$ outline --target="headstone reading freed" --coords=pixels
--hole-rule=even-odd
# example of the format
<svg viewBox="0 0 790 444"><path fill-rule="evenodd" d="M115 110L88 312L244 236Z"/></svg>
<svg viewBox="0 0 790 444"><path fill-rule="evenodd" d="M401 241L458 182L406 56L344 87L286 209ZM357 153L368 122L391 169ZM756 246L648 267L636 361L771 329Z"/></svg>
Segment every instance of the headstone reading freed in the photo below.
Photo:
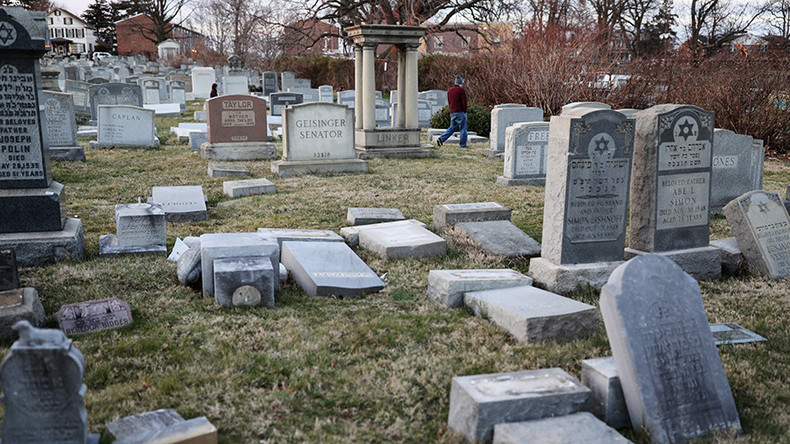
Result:
<svg viewBox="0 0 790 444"><path fill-rule="evenodd" d="M761 273L772 279L780 279L790 275L790 216L777 193L758 190L748 192L730 202L724 208L724 213L736 238L739 247L747 262Z"/></svg>
<svg viewBox="0 0 790 444"><path fill-rule="evenodd" d="M385 284L374 271L363 262L349 246L342 242L309 242L287 241L282 243L282 263L289 270L294 281L310 296L336 296L353 297L364 294L376 292L384 288Z"/></svg>
<svg viewBox="0 0 790 444"><path fill-rule="evenodd" d="M500 155L504 152L506 131L507 127L520 122L541 122L543 119L543 110L539 108L529 107L525 105L515 104L496 105L491 112L491 116L490 149L485 150L484 154L489 157Z"/></svg>
<svg viewBox="0 0 790 444"><path fill-rule="evenodd" d="M68 335L83 334L110 329L118 328L132 323L131 311L128 302L113 297L104 299L63 305L55 315L61 330Z"/></svg>
<svg viewBox="0 0 790 444"><path fill-rule="evenodd" d="M459 307L463 305L464 294L468 292L532 285L533 279L512 269L453 269L449 270L430 270L428 277L428 299L450 307Z"/></svg>
<svg viewBox="0 0 790 444"><path fill-rule="evenodd" d="M316 102L289 106L283 110L283 160L271 162L271 171L281 177L289 177L303 174L368 172L368 161L357 159L354 146L354 112L342 104Z"/></svg>
<svg viewBox="0 0 790 444"><path fill-rule="evenodd" d="M3 123L0 134L0 215L0 249L13 248L20 266L36 266L72 257L81 261L84 250L82 223L79 219L63 218L64 203L62 193L63 185L52 180L50 159L40 112L39 58L44 54L46 37L30 12L18 7L2 7L0 11L0 26L5 30L0 37L0 83L3 87L0 93L0 107L3 111Z"/></svg>
<svg viewBox="0 0 790 444"><path fill-rule="evenodd" d="M698 283L671 260L660 254L647 254L636 257L617 268L601 291L600 307L632 425L635 430L646 428L652 440L658 444L682 442L706 436L718 430L729 429L741 430L737 411L726 375L713 342Z"/></svg>
<svg viewBox="0 0 790 444"><path fill-rule="evenodd" d="M761 140L756 140L751 136L733 133L733 131L717 128L714 131L714 140L712 154L711 187L710 206L712 211L719 212L732 200L749 191L763 189L763 170L765 149Z"/></svg>
<svg viewBox="0 0 790 444"><path fill-rule="evenodd" d="M166 220L172 222L195 221L200 221L207 220L208 218L202 186L180 186L152 187L152 192L151 201L155 203L160 204L165 212Z"/></svg>
<svg viewBox="0 0 790 444"><path fill-rule="evenodd" d="M517 185L545 185L548 153L549 127L549 122L524 122L514 124L506 129L505 136L504 161L504 175L497 177L496 184L512 186Z"/></svg>
<svg viewBox="0 0 790 444"><path fill-rule="evenodd" d="M51 160L81 161L85 160L84 148L78 142L72 94L49 91L43 91L44 114L46 121L46 136Z"/></svg>
<svg viewBox="0 0 790 444"><path fill-rule="evenodd" d="M589 285L594 288L601 288L610 272L622 261L625 241L631 161L634 139L634 121L615 111L580 108L559 116L553 116L550 128L541 257L530 260L530 273L537 283L556 293L567 293Z"/></svg>
<svg viewBox="0 0 790 444"><path fill-rule="evenodd" d="M208 119L208 142L201 147L201 157L216 160L270 160L276 157L275 145L268 141L267 128L266 103L264 99L249 95L226 95L213 98L206 101L206 108Z"/></svg>
<svg viewBox="0 0 790 444"><path fill-rule="evenodd" d="M133 203L115 205L116 234L101 235L99 241L99 255L112 255L138 253L166 253L166 235L165 212L160 205L153 203Z"/></svg>
<svg viewBox="0 0 790 444"><path fill-rule="evenodd" d="M61 331L52 329L37 329L26 321L21 321L14 326L20 337L11 347L11 351L0 364L0 381L5 409L2 427L3 442L13 443L34 443L55 442L86 443L88 438L88 422L84 402L86 387L82 382L85 368L84 356ZM0 20L5 20L4 13L0 11Z"/></svg>
<svg viewBox="0 0 790 444"><path fill-rule="evenodd" d="M714 113L693 106L685 105L658 105L636 113L636 135L634 150L629 229L629 247L626 251L625 259L652 252L663 254L675 261L685 271L699 280L716 279L721 275L721 251L709 245L710 224L709 226L712 152L714 133Z"/></svg>
<svg viewBox="0 0 790 444"><path fill-rule="evenodd" d="M96 148L112 146L154 147L159 145L159 141L156 136L155 119L155 111L134 106L120 105L99 105L98 114L98 132L97 141L90 141L89 148Z"/></svg>

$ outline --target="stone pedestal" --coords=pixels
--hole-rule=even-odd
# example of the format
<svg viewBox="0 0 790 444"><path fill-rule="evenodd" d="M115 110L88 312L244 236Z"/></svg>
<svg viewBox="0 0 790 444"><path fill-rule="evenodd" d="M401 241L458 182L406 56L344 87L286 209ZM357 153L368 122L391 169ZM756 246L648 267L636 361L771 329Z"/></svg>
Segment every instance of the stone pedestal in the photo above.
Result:
<svg viewBox="0 0 790 444"><path fill-rule="evenodd" d="M13 248L16 253L18 264L23 267L40 266L69 259L82 260L84 253L84 237L81 219L71 218L65 218L62 230L37 232L0 233L0 249Z"/></svg>
<svg viewBox="0 0 790 444"><path fill-rule="evenodd" d="M708 246L681 250L675 250L663 252L653 252L657 254L667 257L676 263L687 273L698 280L716 280L721 277L722 263L722 254L720 249L712 246ZM650 252L643 251L630 248L626 248L624 254L626 261L634 257L649 254Z"/></svg>
<svg viewBox="0 0 790 444"><path fill-rule="evenodd" d="M431 150L427 150L420 147L420 128L379 128L377 129L357 129L355 136L355 147L357 155L360 159L379 158L383 157L396 158L418 158L433 157L435 153Z"/></svg>
<svg viewBox="0 0 790 444"><path fill-rule="evenodd" d="M201 157L203 158L221 161L272 160L276 158L276 149L274 143L266 142L234 142L214 143L206 142L201 147Z"/></svg>
<svg viewBox="0 0 790 444"><path fill-rule="evenodd" d="M360 159L342 159L338 160L295 161L276 161L271 163L271 171L281 177L290 177L307 174L327 174L350 173L367 173L369 169L368 162Z"/></svg>
<svg viewBox="0 0 790 444"><path fill-rule="evenodd" d="M573 264L556 264L545 258L538 257L530 259L529 274L536 283L554 293L565 294L584 289L588 286L595 289L600 290L613 270L624 261L619 261Z"/></svg>
<svg viewBox="0 0 790 444"><path fill-rule="evenodd" d="M46 315L38 294L34 288L27 287L9 290L0 291L0 338L5 339L13 339L17 337L17 333L11 328L19 321L25 320L36 326L42 326L45 320Z"/></svg>

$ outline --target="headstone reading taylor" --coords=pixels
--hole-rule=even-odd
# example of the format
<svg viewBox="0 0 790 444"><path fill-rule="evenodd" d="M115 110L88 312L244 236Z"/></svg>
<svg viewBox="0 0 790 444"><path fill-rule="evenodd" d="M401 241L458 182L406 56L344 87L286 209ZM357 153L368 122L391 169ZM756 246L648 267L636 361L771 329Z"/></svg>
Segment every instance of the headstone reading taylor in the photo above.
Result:
<svg viewBox="0 0 790 444"><path fill-rule="evenodd" d="M368 172L368 162L357 159L354 146L354 111L343 105L319 102L293 105L283 109L283 160L271 162L271 171L283 178L302 174L319 173Z"/></svg>
<svg viewBox="0 0 790 444"><path fill-rule="evenodd" d="M634 140L634 121L615 111L582 108L552 118L550 127L541 257L530 260L530 273L537 283L556 293L567 293L588 285L598 289L604 284L610 272L622 262L626 228L631 160Z"/></svg>
<svg viewBox="0 0 790 444"><path fill-rule="evenodd" d="M616 268L601 292L600 307L632 425L635 430L646 428L652 441L659 444L685 442L708 435L717 430L732 429L741 432L740 422L729 384L711 334L698 283L671 260L660 254L647 254L635 258Z"/></svg>
<svg viewBox="0 0 790 444"><path fill-rule="evenodd" d="M39 58L45 51L45 37L29 12L21 8L5 7L0 10L0 108L2 115L0 130L0 215L0 249L13 248L20 266L35 266L71 258L81 260L84 252L83 225L79 219L63 218L64 203L62 199L63 185L52 180L50 160L40 114L42 100L39 94Z"/></svg>
<svg viewBox="0 0 790 444"><path fill-rule="evenodd" d="M717 279L721 273L721 251L709 245L709 211L714 120L714 113L693 106L668 104L655 106L636 114L636 142L634 146L633 172L631 186L631 199L634 204L630 206L629 246L625 254L626 260L636 255L654 252L665 255L679 264L682 269L698 279Z"/></svg>
<svg viewBox="0 0 790 444"><path fill-rule="evenodd" d="M208 99L205 104L207 113L208 141L201 146L201 157L216 160L226 161L243 160L270 160L276 157L275 145L269 142L267 134L266 100L250 95L226 95Z"/></svg>

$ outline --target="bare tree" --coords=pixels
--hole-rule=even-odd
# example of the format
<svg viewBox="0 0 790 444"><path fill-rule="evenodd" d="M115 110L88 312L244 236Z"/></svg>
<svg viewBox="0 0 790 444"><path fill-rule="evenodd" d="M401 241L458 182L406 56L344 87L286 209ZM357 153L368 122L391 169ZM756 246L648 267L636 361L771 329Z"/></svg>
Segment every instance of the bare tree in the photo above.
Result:
<svg viewBox="0 0 790 444"><path fill-rule="evenodd" d="M640 43L643 38L643 32L652 14L657 11L660 4L659 0L625 0L624 7L620 19L620 23L627 37L630 51L633 57L638 57L640 54Z"/></svg>
<svg viewBox="0 0 790 444"><path fill-rule="evenodd" d="M790 40L790 0L776 0L771 6L770 10L768 12L768 17L767 22L772 30L777 31L773 34L786 40Z"/></svg>
<svg viewBox="0 0 790 444"><path fill-rule="evenodd" d="M768 11L771 3L737 3L730 0L691 0L689 12L690 21L688 27L689 38L687 42L689 50L696 56L712 53L748 33L749 29L759 17Z"/></svg>
<svg viewBox="0 0 790 444"><path fill-rule="evenodd" d="M175 20L181 16L182 9L189 4L192 0L119 0L110 4L118 11L121 18L133 16L137 14L144 14L150 18L150 23L145 24L141 23L139 30L145 38L157 44L171 37L171 33L174 25L180 25L182 20Z"/></svg>

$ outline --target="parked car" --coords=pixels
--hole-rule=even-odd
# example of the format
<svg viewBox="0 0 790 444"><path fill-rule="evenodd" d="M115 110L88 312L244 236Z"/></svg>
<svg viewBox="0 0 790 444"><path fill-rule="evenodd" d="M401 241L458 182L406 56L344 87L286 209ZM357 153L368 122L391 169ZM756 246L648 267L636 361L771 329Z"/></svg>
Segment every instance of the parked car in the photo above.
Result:
<svg viewBox="0 0 790 444"><path fill-rule="evenodd" d="M97 62L101 62L102 60L103 59L111 56L111 54L107 52L94 52L93 55L93 59Z"/></svg>

